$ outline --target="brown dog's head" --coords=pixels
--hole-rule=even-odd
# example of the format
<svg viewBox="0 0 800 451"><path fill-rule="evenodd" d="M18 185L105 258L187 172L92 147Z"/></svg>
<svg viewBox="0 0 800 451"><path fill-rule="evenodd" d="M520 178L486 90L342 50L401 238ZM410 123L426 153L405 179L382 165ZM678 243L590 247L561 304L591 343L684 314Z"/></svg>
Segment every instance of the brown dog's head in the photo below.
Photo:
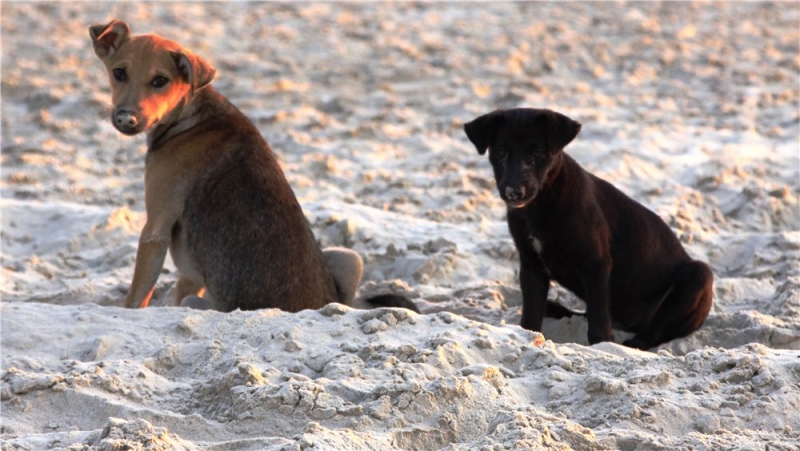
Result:
<svg viewBox="0 0 800 451"><path fill-rule="evenodd" d="M201 58L176 43L154 35L131 36L129 27L124 21L114 20L107 25L96 25L89 28L95 52L105 65L108 72L112 93L112 124L121 132L127 135L135 135L171 118L171 113L176 112L190 100L195 91L208 85L214 79L215 69Z"/></svg>
<svg viewBox="0 0 800 451"><path fill-rule="evenodd" d="M533 200L552 174L553 169L559 166L562 151L577 135L582 125L560 113L545 109L520 109L499 110L483 115L464 125L465 133L482 156L489 148L489 155L500 196L510 208L522 208Z"/></svg>

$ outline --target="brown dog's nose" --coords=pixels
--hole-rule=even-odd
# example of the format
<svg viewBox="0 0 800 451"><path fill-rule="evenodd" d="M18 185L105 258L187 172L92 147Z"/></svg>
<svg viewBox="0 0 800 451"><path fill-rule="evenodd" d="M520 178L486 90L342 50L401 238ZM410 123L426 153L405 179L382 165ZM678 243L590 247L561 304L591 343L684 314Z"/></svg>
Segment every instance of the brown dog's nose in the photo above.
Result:
<svg viewBox="0 0 800 451"><path fill-rule="evenodd" d="M524 197L525 193L524 187L513 188L511 187L505 187L505 194L508 201L514 201L519 200Z"/></svg>
<svg viewBox="0 0 800 451"><path fill-rule="evenodd" d="M130 111L124 110L119 110L115 115L114 119L115 125L119 128L127 129L131 129L135 128L138 123L138 119L134 113Z"/></svg>

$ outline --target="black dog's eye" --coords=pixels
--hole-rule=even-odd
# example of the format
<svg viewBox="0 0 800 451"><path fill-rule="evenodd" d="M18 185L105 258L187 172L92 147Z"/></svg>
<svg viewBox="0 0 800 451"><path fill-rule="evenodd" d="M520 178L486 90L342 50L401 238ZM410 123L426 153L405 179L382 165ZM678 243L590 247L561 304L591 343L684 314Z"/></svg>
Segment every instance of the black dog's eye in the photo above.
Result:
<svg viewBox="0 0 800 451"><path fill-rule="evenodd" d="M507 150L503 147L497 147L491 149L492 154L497 158L504 158L507 154Z"/></svg>
<svg viewBox="0 0 800 451"><path fill-rule="evenodd" d="M156 76L150 83L152 87L159 88L164 87L169 81L170 80L165 77L161 76Z"/></svg>
<svg viewBox="0 0 800 451"><path fill-rule="evenodd" d="M113 69L112 73L115 80L119 82L123 82L127 81L127 74L125 69L123 68L115 68L117 69Z"/></svg>

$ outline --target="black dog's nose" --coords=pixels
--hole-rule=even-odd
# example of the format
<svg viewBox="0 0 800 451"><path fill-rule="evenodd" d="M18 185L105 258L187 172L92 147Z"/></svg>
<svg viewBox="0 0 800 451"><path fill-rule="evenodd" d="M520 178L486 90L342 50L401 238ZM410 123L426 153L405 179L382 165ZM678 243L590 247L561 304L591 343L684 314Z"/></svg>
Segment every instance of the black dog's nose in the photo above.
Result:
<svg viewBox="0 0 800 451"><path fill-rule="evenodd" d="M514 201L522 199L525 195L525 191L524 187L513 188L511 187L506 187L505 194L506 198L510 201Z"/></svg>
<svg viewBox="0 0 800 451"><path fill-rule="evenodd" d="M124 110L120 110L115 114L114 119L115 124L119 127L131 129L130 128L135 128L138 123L138 119L134 113L130 111Z"/></svg>

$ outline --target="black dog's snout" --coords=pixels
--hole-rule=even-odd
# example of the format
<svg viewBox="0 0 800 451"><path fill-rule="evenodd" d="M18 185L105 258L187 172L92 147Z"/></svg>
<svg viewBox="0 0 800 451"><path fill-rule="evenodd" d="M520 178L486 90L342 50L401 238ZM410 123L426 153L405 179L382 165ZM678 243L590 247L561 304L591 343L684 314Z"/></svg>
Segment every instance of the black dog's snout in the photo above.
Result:
<svg viewBox="0 0 800 451"><path fill-rule="evenodd" d="M127 128L134 128L138 123L138 119L136 115L131 111L125 110L121 110L116 112L114 116L114 122L118 127Z"/></svg>
<svg viewBox="0 0 800 451"><path fill-rule="evenodd" d="M511 188L513 187L505 187L505 197L510 201L516 201L522 199L525 195L525 188L523 187Z"/></svg>

